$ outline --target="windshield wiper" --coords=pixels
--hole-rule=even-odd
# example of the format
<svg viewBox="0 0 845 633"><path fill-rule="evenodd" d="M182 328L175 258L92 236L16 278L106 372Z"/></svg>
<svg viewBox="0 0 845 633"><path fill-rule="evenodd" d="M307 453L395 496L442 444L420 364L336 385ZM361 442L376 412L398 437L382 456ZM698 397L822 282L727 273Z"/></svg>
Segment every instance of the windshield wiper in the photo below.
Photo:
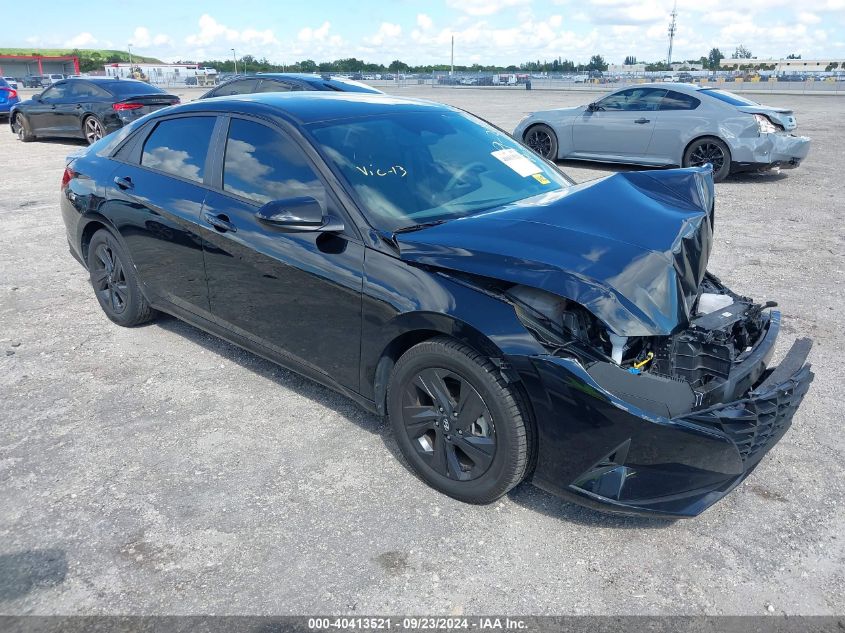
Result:
<svg viewBox="0 0 845 633"><path fill-rule="evenodd" d="M439 225L444 223L449 220L443 219L421 223L407 226L396 229L392 232L395 234L411 232L421 230L430 227Z"/></svg>

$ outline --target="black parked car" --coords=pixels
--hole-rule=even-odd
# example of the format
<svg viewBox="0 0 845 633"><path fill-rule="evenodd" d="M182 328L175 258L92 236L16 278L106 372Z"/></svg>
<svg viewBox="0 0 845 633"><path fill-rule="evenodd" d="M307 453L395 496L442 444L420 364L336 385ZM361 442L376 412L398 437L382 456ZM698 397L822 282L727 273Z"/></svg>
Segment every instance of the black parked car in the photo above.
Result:
<svg viewBox="0 0 845 633"><path fill-rule="evenodd" d="M383 92L365 84L342 77L300 73L262 73L255 75L236 77L217 86L200 97L202 99L214 97L273 92L310 91L359 92L380 94Z"/></svg>
<svg viewBox="0 0 845 633"><path fill-rule="evenodd" d="M767 368L782 321L779 313L731 291L705 269L713 243L714 191L710 167L623 173L578 185L507 134L462 111L435 103L392 97L311 92L197 101L157 113L97 143L68 164L61 186L61 208L72 253L88 269L97 299L108 317L121 326L135 326L165 311L340 391L372 411L388 416L399 446L416 474L436 489L470 503L492 502L524 479L580 503L630 513L692 517L711 505L744 479L786 431L813 377L806 360L810 341L797 342L778 368Z"/></svg>
<svg viewBox="0 0 845 633"><path fill-rule="evenodd" d="M23 141L30 141L42 137L57 137L84 138L91 144L128 123L156 110L179 103L179 98L142 81L108 78L72 78L55 83L34 98L15 104L10 113L11 130Z"/></svg>

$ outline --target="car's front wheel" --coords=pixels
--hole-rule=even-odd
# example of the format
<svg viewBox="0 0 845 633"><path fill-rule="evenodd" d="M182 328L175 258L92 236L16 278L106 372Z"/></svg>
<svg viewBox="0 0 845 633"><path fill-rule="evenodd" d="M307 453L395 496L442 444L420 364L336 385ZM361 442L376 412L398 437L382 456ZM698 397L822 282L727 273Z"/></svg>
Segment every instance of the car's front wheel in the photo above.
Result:
<svg viewBox="0 0 845 633"><path fill-rule="evenodd" d="M108 318L119 325L126 327L132 327L151 320L155 313L141 292L135 272L130 260L123 248L109 230L101 229L94 234L89 244L87 260L91 283L99 303Z"/></svg>
<svg viewBox="0 0 845 633"><path fill-rule="evenodd" d="M438 337L415 345L400 358L393 369L387 395L388 414L399 447L415 473L435 489L461 501L480 504L493 502L521 482L527 473L532 439L529 419L518 393L504 381L499 370L491 361L468 346L446 337Z"/></svg>
<svg viewBox="0 0 845 633"><path fill-rule="evenodd" d="M713 178L715 182L721 182L730 174L731 156L728 146L718 138L712 137L705 137L692 142L684 153L683 162L683 167L696 167L711 163L713 170Z"/></svg>
<svg viewBox="0 0 845 633"><path fill-rule="evenodd" d="M531 127L524 133L523 140L528 147L541 156L549 160L556 160L558 156L558 142L556 134L548 125L542 124L538 124Z"/></svg>

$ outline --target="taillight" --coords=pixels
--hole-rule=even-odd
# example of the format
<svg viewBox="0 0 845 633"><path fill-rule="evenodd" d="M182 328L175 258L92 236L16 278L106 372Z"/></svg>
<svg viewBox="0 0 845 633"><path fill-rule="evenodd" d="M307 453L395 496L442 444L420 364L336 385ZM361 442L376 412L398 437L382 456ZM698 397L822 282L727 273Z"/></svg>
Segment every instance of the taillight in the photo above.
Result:
<svg viewBox="0 0 845 633"><path fill-rule="evenodd" d="M12 99L17 97L18 95L17 91L14 89L5 87L1 87L0 90L3 90L9 92L8 99Z"/></svg>
<svg viewBox="0 0 845 633"><path fill-rule="evenodd" d="M132 110L138 109L144 107L144 104L138 103L116 103L111 106L115 111L119 111Z"/></svg>
<svg viewBox="0 0 845 633"><path fill-rule="evenodd" d="M70 166L66 166L62 177L61 184L61 190L63 190L67 187L69 182L75 175L73 171Z"/></svg>

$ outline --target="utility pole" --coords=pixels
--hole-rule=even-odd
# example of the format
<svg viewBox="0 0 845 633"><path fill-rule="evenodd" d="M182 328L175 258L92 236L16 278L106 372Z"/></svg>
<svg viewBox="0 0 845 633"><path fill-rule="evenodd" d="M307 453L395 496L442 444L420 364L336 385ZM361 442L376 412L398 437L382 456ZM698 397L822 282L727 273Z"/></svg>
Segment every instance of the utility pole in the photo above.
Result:
<svg viewBox="0 0 845 633"><path fill-rule="evenodd" d="M673 41L677 28L676 22L677 14L677 0L675 0L672 11L670 15L671 19L668 32L669 36L669 42L667 58L667 65L671 71Z"/></svg>
<svg viewBox="0 0 845 633"><path fill-rule="evenodd" d="M232 54L233 52L234 70L234 72L237 76L237 60L235 52L235 48L231 48Z"/></svg>
<svg viewBox="0 0 845 633"><path fill-rule="evenodd" d="M132 56L131 49L132 43L128 43L127 47L128 47L129 60L130 70L129 68L130 78L133 74L132 63Z"/></svg>
<svg viewBox="0 0 845 633"><path fill-rule="evenodd" d="M454 35L452 35L451 40L451 64L450 77L454 76Z"/></svg>

